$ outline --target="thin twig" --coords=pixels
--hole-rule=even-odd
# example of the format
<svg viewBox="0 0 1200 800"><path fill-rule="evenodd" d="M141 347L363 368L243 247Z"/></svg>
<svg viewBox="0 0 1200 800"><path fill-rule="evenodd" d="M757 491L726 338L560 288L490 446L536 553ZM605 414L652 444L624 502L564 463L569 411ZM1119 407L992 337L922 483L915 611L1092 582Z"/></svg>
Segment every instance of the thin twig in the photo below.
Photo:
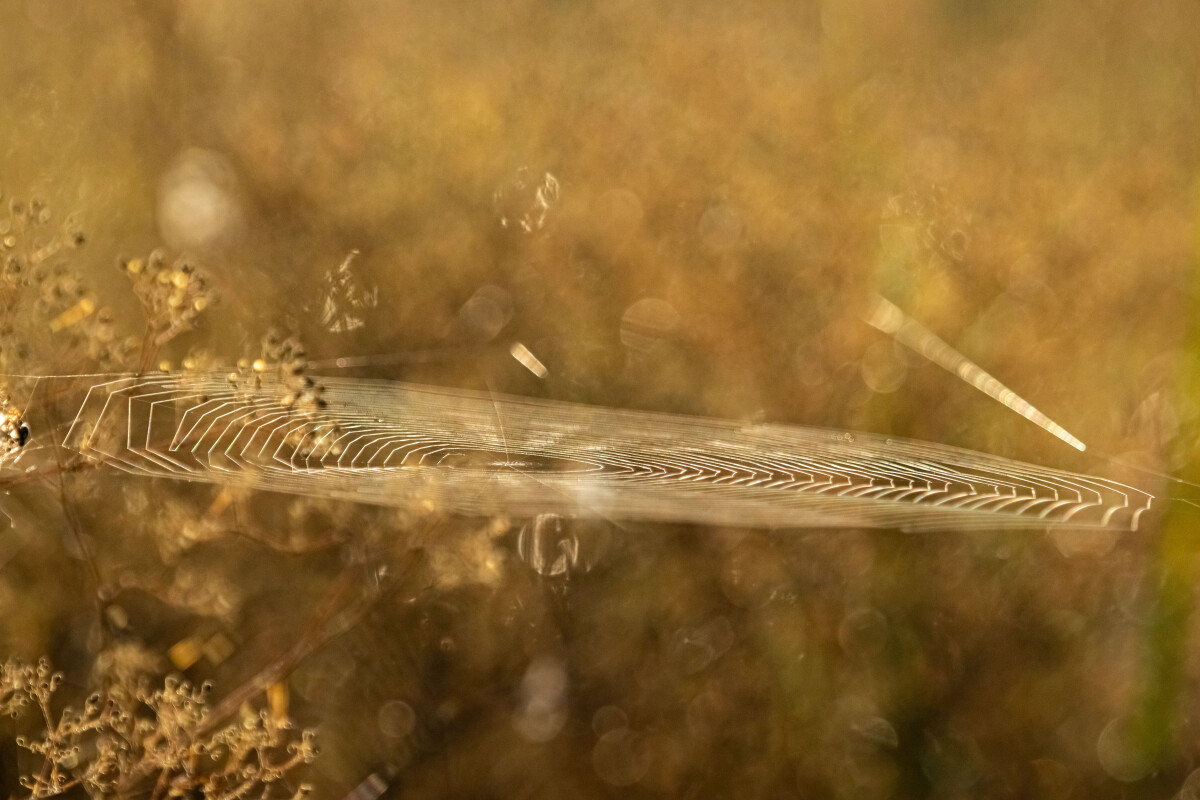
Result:
<svg viewBox="0 0 1200 800"><path fill-rule="evenodd" d="M387 592L375 592L356 603L343 601L345 597L359 581L361 573L355 565L347 566L323 597L298 640L269 664L216 705L198 729L197 734L209 732L231 717L245 704L288 674L312 652L351 629L360 622L379 599L392 593L400 586L404 578L412 574L424 558L422 550L408 550L393 577L389 579L391 586Z"/></svg>

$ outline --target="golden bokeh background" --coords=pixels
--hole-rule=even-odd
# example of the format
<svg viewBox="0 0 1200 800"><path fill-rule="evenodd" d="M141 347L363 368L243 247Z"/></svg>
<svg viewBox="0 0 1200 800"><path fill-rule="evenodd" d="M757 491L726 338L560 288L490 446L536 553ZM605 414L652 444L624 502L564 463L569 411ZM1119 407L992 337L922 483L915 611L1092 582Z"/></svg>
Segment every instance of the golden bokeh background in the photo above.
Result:
<svg viewBox="0 0 1200 800"><path fill-rule="evenodd" d="M464 3L367 2L155 3L11 0L0 24L0 186L4 201L34 198L87 234L68 259L72 285L108 315L104 324L142 340L142 310L116 262L163 247L203 268L216 299L194 329L163 342L153 361L214 364L259 357L268 329L299 338L315 360L370 356L352 373L605 405L884 432L1137 480L1156 493L1186 497L1189 489L1111 460L1187 477L1196 469L1200 376L1196 269L1200 99L1200 8L1189 2L933 0L695 3L559 0ZM981 533L916 537L889 531L735 531L641 524L602 530L564 520L536 530L520 520L436 520L308 499L264 497L91 474L13 490L0 555L0 655L50 656L82 692L99 652L132 641L171 664L170 647L220 636L231 652L197 661L184 672L231 691L303 636L336 576L399 564L408 551L426 553L411 586L362 604L345 631L311 649L284 680L293 718L319 728L324 755L309 769L320 796L393 797L1198 797L1200 661L1191 585L1200 533L1177 503L1133 534ZM865 309L879 291L1091 446L1087 459L864 323ZM29 305L8 301L4 372L91 372L97 348L48 327ZM585 557L564 574L552 573L557 537L581 543ZM349 253L351 307L325 305ZM8 395L38 414L29 383L11 382ZM542 377L512 355L518 343L546 367Z"/></svg>

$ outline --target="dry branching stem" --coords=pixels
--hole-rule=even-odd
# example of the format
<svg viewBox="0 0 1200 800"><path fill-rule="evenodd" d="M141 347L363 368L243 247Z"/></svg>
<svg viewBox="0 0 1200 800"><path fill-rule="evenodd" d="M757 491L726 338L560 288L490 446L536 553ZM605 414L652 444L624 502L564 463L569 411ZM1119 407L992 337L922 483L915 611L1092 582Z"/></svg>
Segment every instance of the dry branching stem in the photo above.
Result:
<svg viewBox="0 0 1200 800"><path fill-rule="evenodd" d="M31 666L12 658L0 668L0 710L16 717L32 704L40 709L45 738L17 737L17 745L42 761L36 774L21 775L21 784L32 798L48 798L80 786L92 798L125 798L149 792L152 800L198 795L208 800L236 800L255 792L263 798L295 797L309 791L305 785L292 789L286 779L296 768L316 758L315 733L306 729L296 738L292 721L267 711L243 713L240 719L223 726L211 725L208 698L211 688L168 677L160 688L151 690L144 675L134 686L120 680L88 698L81 712L67 706L55 717L51 699L63 677L44 659Z"/></svg>

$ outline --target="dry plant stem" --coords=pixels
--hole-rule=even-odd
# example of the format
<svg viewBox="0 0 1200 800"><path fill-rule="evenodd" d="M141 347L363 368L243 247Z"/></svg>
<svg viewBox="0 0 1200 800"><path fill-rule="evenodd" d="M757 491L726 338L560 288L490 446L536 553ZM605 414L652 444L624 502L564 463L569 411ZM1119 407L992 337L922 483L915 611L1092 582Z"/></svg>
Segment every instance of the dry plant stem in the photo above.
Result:
<svg viewBox="0 0 1200 800"><path fill-rule="evenodd" d="M41 482L48 478L55 478L96 467L78 458L68 463L63 462L51 469L19 474L6 478L0 483L0 490L5 491L35 482Z"/></svg>
<svg viewBox="0 0 1200 800"><path fill-rule="evenodd" d="M154 328L149 323L146 328L146 332L143 338L138 368L138 374L143 374L150 370L157 354L160 343L156 340Z"/></svg>
<svg viewBox="0 0 1200 800"><path fill-rule="evenodd" d="M85 562L93 583L93 599L103 643L107 645L109 634L104 612L105 602L102 596L104 592L103 583L95 557L86 538L82 533L81 524L74 505L68 496L65 479L65 475L70 471L64 464L61 451L56 451L57 471L56 481L58 497L73 540Z"/></svg>
<svg viewBox="0 0 1200 800"><path fill-rule="evenodd" d="M347 566L324 596L298 641L214 707L205 721L198 729L199 734L208 733L232 716L245 704L287 675L308 656L322 646L351 629L363 619L377 601L398 591L407 576L412 575L425 557L422 550L409 550L388 580L390 586L385 590L375 591L357 601L345 602L344 598L360 581L362 574L357 565Z"/></svg>
<svg viewBox="0 0 1200 800"><path fill-rule="evenodd" d="M286 543L258 533L251 528L241 527L230 527L215 531L213 536L220 536L244 539L248 541L271 549L277 552L295 555L307 554L325 551L342 544L343 540L332 538L314 541L307 544L296 544Z"/></svg>
<svg viewBox="0 0 1200 800"><path fill-rule="evenodd" d="M95 585L98 596L102 586L101 579L95 560L90 548L81 532L79 519L69 498L63 478L64 473L60 471L57 482L57 492L73 538L83 556Z"/></svg>
<svg viewBox="0 0 1200 800"><path fill-rule="evenodd" d="M40 785L47 785L52 779L57 777L57 760L49 758L44 760L38 783ZM38 703L46 729L48 739L50 734L56 727L52 719L47 699L39 696ZM79 781L75 780L63 786L64 790L68 789Z"/></svg>
<svg viewBox="0 0 1200 800"><path fill-rule="evenodd" d="M233 520L231 525L215 531L213 535L244 539L278 552L297 555L324 551L340 546L346 542L346 537L338 537L336 531L327 531L327 536L302 543L296 543L283 536L272 536L267 530L257 530L252 526L243 525L238 518L239 502L235 501L231 504Z"/></svg>
<svg viewBox="0 0 1200 800"><path fill-rule="evenodd" d="M160 774L151 795L151 800L159 800L162 796L163 792L167 790L168 780L171 771L165 766L160 770Z"/></svg>
<svg viewBox="0 0 1200 800"><path fill-rule="evenodd" d="M74 470L62 462L62 452L55 449L55 460L58 464L58 474L55 479L58 484L59 502L67 519L67 527L71 529L71 536L91 575L92 587L92 601L96 609L96 620L100 626L101 646L108 646L109 634L108 626L104 620L104 584L100 574L100 568L96 563L96 555L92 552L87 537L83 535L83 525L79 521L79 516L73 503L67 496L66 475Z"/></svg>

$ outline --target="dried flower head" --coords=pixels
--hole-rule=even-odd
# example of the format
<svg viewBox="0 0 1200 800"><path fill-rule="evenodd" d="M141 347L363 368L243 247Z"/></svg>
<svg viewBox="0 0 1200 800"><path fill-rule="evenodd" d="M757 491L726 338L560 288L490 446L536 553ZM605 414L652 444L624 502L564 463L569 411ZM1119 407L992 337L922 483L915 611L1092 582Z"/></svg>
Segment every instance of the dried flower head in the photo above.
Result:
<svg viewBox="0 0 1200 800"><path fill-rule="evenodd" d="M164 344L179 334L192 328L200 315L214 302L215 296L204 273L190 260L181 257L168 266L163 250L155 250L145 259L137 258L121 261L121 267L132 282L135 294L142 305L147 318L149 340L155 347Z"/></svg>

